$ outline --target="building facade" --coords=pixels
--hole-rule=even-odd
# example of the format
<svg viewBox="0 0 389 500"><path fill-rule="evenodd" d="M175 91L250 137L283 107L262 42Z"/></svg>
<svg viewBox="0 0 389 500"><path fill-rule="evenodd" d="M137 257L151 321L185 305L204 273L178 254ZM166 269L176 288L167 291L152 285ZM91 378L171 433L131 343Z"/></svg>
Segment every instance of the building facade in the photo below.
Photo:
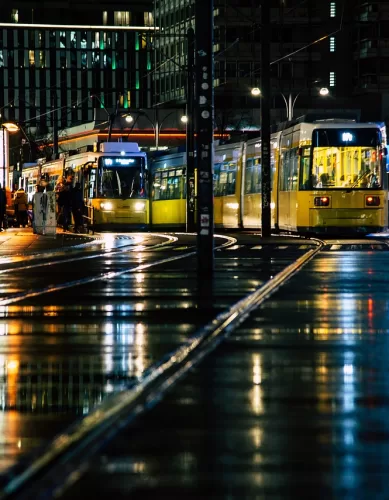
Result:
<svg viewBox="0 0 389 500"><path fill-rule="evenodd" d="M15 1L0 10L0 77L3 84L0 88L0 109L3 118L21 123L34 136L44 135L53 128L55 119L58 130L93 120L96 108L104 108L109 115L117 107L121 109L150 107L153 99L153 90L150 77L145 77L152 67L152 48L149 28L152 23L151 2L131 1L104 2L87 0L62 2Z"/></svg>
<svg viewBox="0 0 389 500"><path fill-rule="evenodd" d="M366 110L370 109L369 119L373 120L379 111L382 119L389 123L389 0L374 1L358 0L355 12L353 58L353 93Z"/></svg>
<svg viewBox="0 0 389 500"><path fill-rule="evenodd" d="M273 122L283 121L287 116L289 96L293 105L294 117L313 110L323 109L336 111L358 109L362 119L382 120L388 118L386 90L389 85L389 72L387 63L389 1L317 0L269 0L271 5L271 64L270 69L272 93L271 113ZM235 128L253 127L259 123L260 98L251 95L251 88L260 86L260 59L261 21L260 2L253 0L214 0L215 114L217 126ZM156 26L166 35L156 40L155 67L156 93L161 103L185 102L186 50L185 35L189 26L195 27L194 0L154 0ZM329 89L329 95L323 98L318 91L324 87Z"/></svg>
<svg viewBox="0 0 389 500"><path fill-rule="evenodd" d="M33 138L52 133L54 122L59 130L91 121L96 117L96 110L101 110L107 119L116 108L123 112L130 109L184 108L186 103L188 42L186 34L189 27L195 28L195 0L115 0L108 2L101 0L70 0L64 1L12 0L0 10L0 108L2 118L22 123ZM271 60L270 71L272 92L271 113L273 124L285 120L291 101L294 117L316 109L334 110L360 108L362 119L386 119L388 114L389 71L387 63L389 42L389 0L374 1L356 0L269 0L271 7ZM257 130L260 126L259 119L261 98L251 95L252 88L260 86L261 13L259 0L214 0L215 110L215 125L222 134L226 130ZM320 96L318 90L325 86L331 91L327 97Z"/></svg>

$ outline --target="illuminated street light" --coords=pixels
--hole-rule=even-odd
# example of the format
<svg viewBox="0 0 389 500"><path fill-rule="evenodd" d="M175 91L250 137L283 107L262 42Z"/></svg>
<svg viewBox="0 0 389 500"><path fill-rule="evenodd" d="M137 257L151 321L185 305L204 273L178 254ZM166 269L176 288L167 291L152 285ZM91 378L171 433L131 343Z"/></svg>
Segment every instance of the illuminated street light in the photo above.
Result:
<svg viewBox="0 0 389 500"><path fill-rule="evenodd" d="M155 149L158 150L159 148L159 143L160 133L162 126L166 119L176 112L174 110L168 114L160 121L157 119L155 122L149 118L149 117L144 111L140 110L141 111L135 111L135 113L144 118L150 123L152 127L154 132L155 142ZM131 123L134 121L134 117L130 114L124 116L126 123ZM180 119L182 123L187 123L188 119L186 115L182 115Z"/></svg>
<svg viewBox="0 0 389 500"><path fill-rule="evenodd" d="M3 127L9 132L12 133L17 132L22 129L15 123L11 122L5 122L7 123L3 123L2 126Z"/></svg>
<svg viewBox="0 0 389 500"><path fill-rule="evenodd" d="M8 170L8 148L9 150L8 141L5 133L14 133L23 129L16 124L11 122L7 122L0 125L2 129L2 168L3 172L2 184L2 188L5 189L7 182L6 182Z"/></svg>
<svg viewBox="0 0 389 500"><path fill-rule="evenodd" d="M286 106L287 116L287 120L290 121L293 119L293 114L295 103L301 92L297 93L293 100L292 92L288 95L288 99L281 91L281 95L283 98ZM329 90L327 87L323 87L318 92L320 96L325 96L329 95ZM258 96L261 94L261 90L256 87L251 90L251 94L254 96Z"/></svg>

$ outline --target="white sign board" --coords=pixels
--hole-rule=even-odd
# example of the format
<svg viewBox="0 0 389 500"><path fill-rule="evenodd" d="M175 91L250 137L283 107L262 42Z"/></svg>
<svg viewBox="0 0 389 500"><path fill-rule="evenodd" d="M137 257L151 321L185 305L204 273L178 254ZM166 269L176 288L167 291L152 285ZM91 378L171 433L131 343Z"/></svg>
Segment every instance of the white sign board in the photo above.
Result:
<svg viewBox="0 0 389 500"><path fill-rule="evenodd" d="M49 192L45 193L35 193L33 197L33 203L34 223L37 234L52 235L56 235L56 203L55 192Z"/></svg>

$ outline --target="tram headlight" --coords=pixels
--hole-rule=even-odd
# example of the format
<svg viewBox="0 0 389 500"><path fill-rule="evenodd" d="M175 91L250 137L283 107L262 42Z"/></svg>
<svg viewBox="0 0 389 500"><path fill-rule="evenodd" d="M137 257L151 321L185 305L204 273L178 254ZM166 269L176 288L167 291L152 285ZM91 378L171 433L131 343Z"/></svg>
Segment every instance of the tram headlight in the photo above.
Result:
<svg viewBox="0 0 389 500"><path fill-rule="evenodd" d="M143 211L145 208L145 202L136 202L134 205L135 212L136 211Z"/></svg>
<svg viewBox="0 0 389 500"><path fill-rule="evenodd" d="M373 196L369 195L365 197L365 202L366 206L379 206L380 204L380 197L378 196Z"/></svg>
<svg viewBox="0 0 389 500"><path fill-rule="evenodd" d="M326 196L321 196L323 197L315 197L314 200L314 205L317 207L328 207L330 204L330 197Z"/></svg>
<svg viewBox="0 0 389 500"><path fill-rule="evenodd" d="M113 209L113 204L110 202L101 202L100 204L100 208L105 211L109 211Z"/></svg>

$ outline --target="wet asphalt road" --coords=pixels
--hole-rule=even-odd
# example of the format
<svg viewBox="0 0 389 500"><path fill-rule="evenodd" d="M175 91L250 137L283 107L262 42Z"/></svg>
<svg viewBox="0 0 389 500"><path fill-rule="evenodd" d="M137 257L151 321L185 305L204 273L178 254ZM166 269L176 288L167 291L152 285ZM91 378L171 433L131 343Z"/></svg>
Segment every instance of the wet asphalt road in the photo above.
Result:
<svg viewBox="0 0 389 500"><path fill-rule="evenodd" d="M159 405L107 446L86 475L68 490L64 498L81 498L85 495L121 498L210 498L215 499L298 498L387 499L389 435L388 413L389 409L389 292L389 252L382 249L360 251L357 247L332 248L332 243L271 298Z"/></svg>
<svg viewBox="0 0 389 500"><path fill-rule="evenodd" d="M88 245L81 249L71 249L58 253L0 260L0 419L3 438L0 442L0 473L4 471L24 454L35 450L77 419L86 414L107 396L137 379L149 365L179 344L200 326L240 298L252 291L306 251L309 246L297 242L293 245L283 244L282 239L270 248L258 245L258 237L246 236L237 243L216 251L216 271L213 281L197 281L195 257L169 261L158 266L139 270L140 265L178 257L195 250L195 237L180 235L173 242L157 236L145 235L133 242L107 235L102 246ZM216 245L227 244L227 238L217 238Z"/></svg>

